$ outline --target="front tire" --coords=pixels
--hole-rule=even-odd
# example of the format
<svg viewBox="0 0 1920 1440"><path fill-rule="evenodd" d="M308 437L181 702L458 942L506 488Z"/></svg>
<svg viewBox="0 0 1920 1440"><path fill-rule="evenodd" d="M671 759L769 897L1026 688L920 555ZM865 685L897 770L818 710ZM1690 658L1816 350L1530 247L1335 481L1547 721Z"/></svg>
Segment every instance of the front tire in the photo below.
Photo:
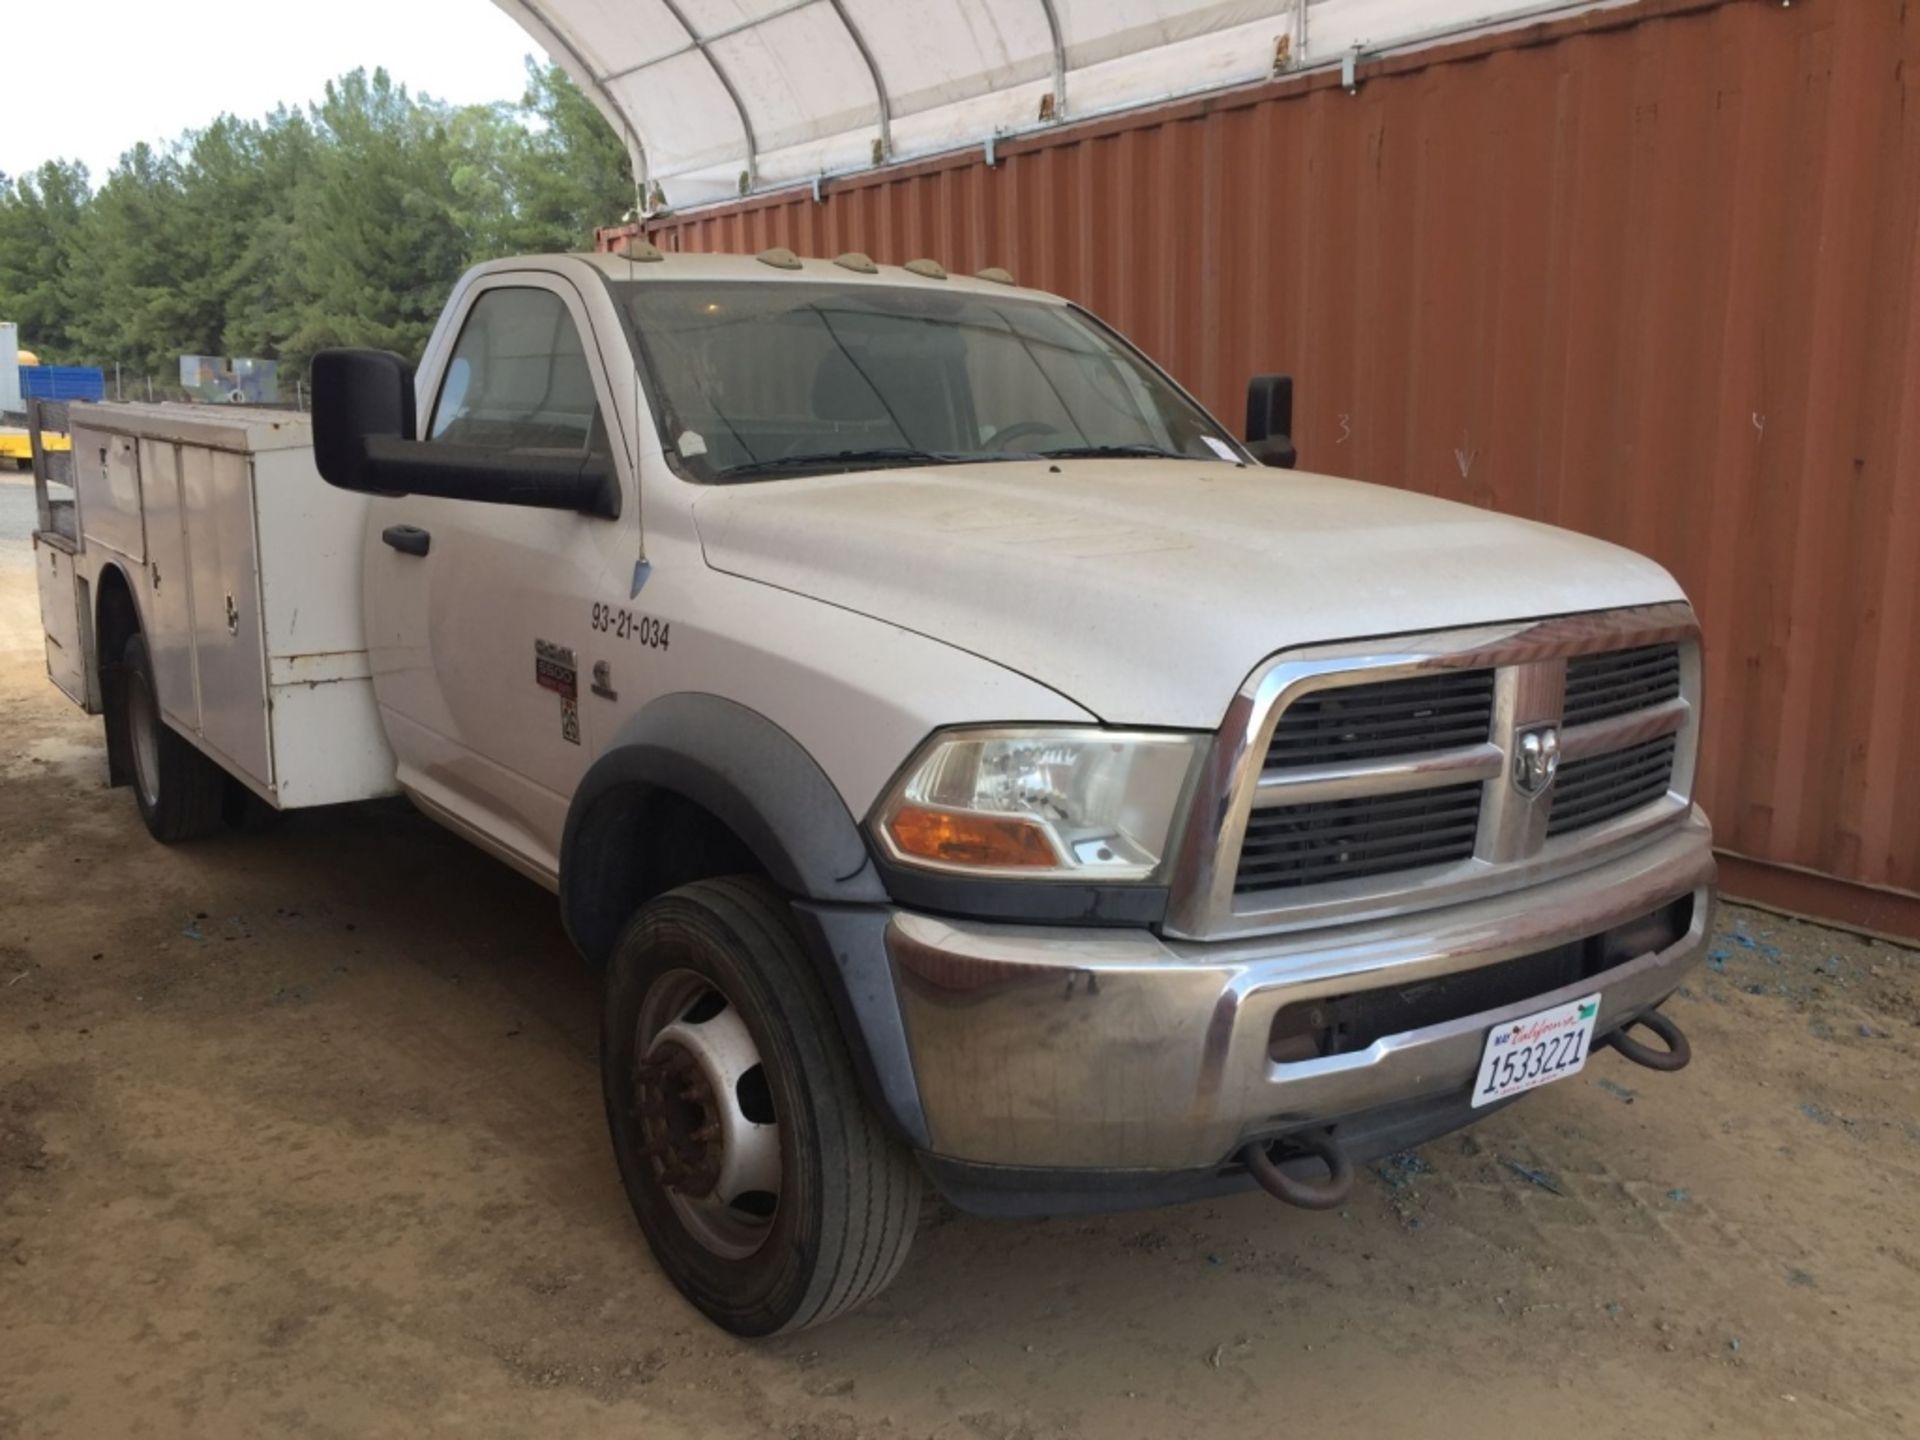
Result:
<svg viewBox="0 0 1920 1440"><path fill-rule="evenodd" d="M220 828L227 777L224 771L165 723L160 714L150 655L143 634L128 638L121 659L120 674L109 715L110 743L116 730L127 755L129 773L142 820L154 838L166 844L201 838Z"/></svg>
<svg viewBox="0 0 1920 1440"><path fill-rule="evenodd" d="M738 878L690 883L644 906L625 929L608 964L601 1041L603 1089L616 1158L632 1206L658 1262L684 1295L721 1327L749 1338L796 1330L842 1315L880 1292L901 1268L917 1221L921 1178L910 1153L888 1136L860 1093L846 1045L782 897L762 880Z"/></svg>

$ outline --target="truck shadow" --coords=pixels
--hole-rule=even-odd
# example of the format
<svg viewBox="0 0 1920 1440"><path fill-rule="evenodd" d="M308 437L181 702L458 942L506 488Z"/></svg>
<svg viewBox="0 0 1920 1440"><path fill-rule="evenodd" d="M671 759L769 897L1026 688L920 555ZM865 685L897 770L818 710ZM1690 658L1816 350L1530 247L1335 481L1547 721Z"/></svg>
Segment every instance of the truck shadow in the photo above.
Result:
<svg viewBox="0 0 1920 1440"><path fill-rule="evenodd" d="M256 834L229 834L158 856L190 862L209 898L186 929L208 945L230 938L318 932L329 941L318 956L304 946L270 1003L326 1007L334 1023L356 1026L363 1065L395 1068L414 1105L505 1148L497 1161L531 1185L527 1224L542 1224L541 1205L569 1230L595 1236L598 1269L645 1285L645 1306L726 1347L734 1343L709 1328L661 1279L630 1214L607 1146L597 1066L599 976L570 946L552 895L396 800L290 813ZM901 1327L931 1346L950 1328L955 1292L994 1296L994 1310L1007 1325L1042 1324L1064 1345L1080 1322L1092 1333L1114 1324L1165 1323L1169 1270L1204 1284L1252 1270L1298 1284L1319 1274L1308 1259L1342 1221L1295 1214L1256 1194L1151 1212L1015 1221L981 1219L962 1213L928 1191L914 1251L895 1285L869 1308L824 1329L752 1348L764 1356L840 1357L857 1368L861 1350L899 1343ZM343 1123L358 1128L383 1124L388 1100L363 1093L315 1097ZM1284 1241L1281 1253L1244 1253L1255 1236Z"/></svg>
<svg viewBox="0 0 1920 1440"><path fill-rule="evenodd" d="M438 979L498 989L530 1012L525 1018L556 1028L589 1061L594 1054L599 988L598 974L575 952L565 934L552 894L421 815L402 799L288 813L255 833L219 836L194 849L259 874L279 872L304 879L318 916L336 921L355 946Z"/></svg>
<svg viewBox="0 0 1920 1440"><path fill-rule="evenodd" d="M293 971L294 1005L326 1005L338 1023L358 1026L364 1065L396 1064L413 1101L504 1150L497 1160L531 1187L525 1224L555 1223L599 1248L591 1263L607 1282L641 1286L643 1310L724 1348L735 1343L710 1328L660 1277L626 1204L607 1145L597 1067L598 976L566 940L553 896L396 800L287 814L260 833L225 835L163 856L190 859L219 898L195 924L210 945L235 928L319 929L334 942L329 954ZM985 1220L964 1214L928 1192L914 1252L894 1286L869 1308L824 1329L750 1348L770 1363L782 1355L810 1366L836 1355L858 1371L862 1349L901 1343L901 1328L927 1345L949 1329L955 1291L994 1296L996 1313L1009 1325L1046 1323L1065 1344L1078 1309L1088 1329L1146 1321L1162 1309L1169 1264L1217 1279L1237 1232L1312 1231L1317 1225L1256 1195L1156 1212L1022 1221ZM382 1124L388 1101L363 1094L317 1097L343 1123L357 1128ZM374 1047L405 1052L407 1064L368 1053Z"/></svg>

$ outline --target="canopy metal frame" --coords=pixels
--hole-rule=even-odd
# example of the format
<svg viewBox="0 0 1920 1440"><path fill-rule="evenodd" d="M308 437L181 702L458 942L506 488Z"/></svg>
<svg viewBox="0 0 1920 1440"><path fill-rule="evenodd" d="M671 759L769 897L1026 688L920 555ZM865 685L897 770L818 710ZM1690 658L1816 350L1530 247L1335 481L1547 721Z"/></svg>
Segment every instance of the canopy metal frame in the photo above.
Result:
<svg viewBox="0 0 1920 1440"><path fill-rule="evenodd" d="M1383 12L1373 0L886 0L496 0L562 65L629 142L643 207L705 205L766 188L809 185L901 158L983 145L1063 120L1107 113L1270 77L1277 68L1315 68L1560 12L1605 8L1628 0L1396 0L1392 35L1362 34ZM870 113L853 77L862 72L872 92ZM665 69L691 55L700 66Z"/></svg>

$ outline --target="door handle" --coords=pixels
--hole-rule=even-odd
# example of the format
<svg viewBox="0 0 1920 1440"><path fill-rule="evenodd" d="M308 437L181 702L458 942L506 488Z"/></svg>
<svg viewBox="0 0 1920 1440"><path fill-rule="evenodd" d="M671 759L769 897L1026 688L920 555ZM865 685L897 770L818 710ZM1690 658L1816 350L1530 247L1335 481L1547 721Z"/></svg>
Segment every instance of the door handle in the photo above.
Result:
<svg viewBox="0 0 1920 1440"><path fill-rule="evenodd" d="M429 553L431 541L430 533L416 526L401 524L387 527L382 533L383 542L397 551L407 554L424 557Z"/></svg>

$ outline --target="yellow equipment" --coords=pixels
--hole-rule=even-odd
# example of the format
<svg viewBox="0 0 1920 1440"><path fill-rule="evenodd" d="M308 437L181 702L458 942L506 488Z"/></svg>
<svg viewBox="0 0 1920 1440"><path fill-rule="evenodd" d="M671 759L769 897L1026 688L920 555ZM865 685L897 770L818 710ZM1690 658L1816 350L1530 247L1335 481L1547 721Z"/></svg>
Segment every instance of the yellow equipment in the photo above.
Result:
<svg viewBox="0 0 1920 1440"><path fill-rule="evenodd" d="M31 463L32 450L29 435L24 429L0 428L0 461L10 461L17 468L28 468ZM50 452L70 450L71 442L68 435L50 433L43 436L44 448Z"/></svg>

